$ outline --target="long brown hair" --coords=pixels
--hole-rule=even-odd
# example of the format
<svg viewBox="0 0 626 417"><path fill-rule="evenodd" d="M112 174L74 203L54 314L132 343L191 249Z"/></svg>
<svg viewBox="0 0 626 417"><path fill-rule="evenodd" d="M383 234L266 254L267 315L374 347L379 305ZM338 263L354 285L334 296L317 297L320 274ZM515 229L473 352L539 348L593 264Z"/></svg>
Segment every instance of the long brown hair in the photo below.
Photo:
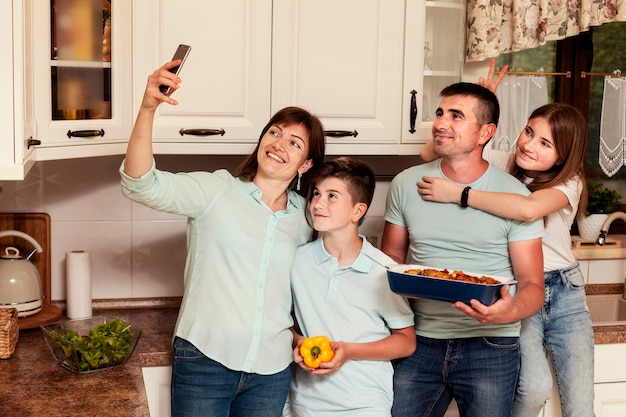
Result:
<svg viewBox="0 0 626 417"><path fill-rule="evenodd" d="M258 169L258 164L257 155L262 138L272 125L281 125L288 126L298 124L303 124L309 135L309 153L307 159L312 159L312 167L301 177L301 189L300 194L305 195L307 188L308 180L312 171L324 161L325 147L325 135L323 126L319 118L302 108L293 106L284 108L273 115L261 132L256 146L254 150L239 167L237 176L246 181L251 182L254 178ZM294 190L298 179L295 175L288 188Z"/></svg>
<svg viewBox="0 0 626 417"><path fill-rule="evenodd" d="M581 179L582 187L576 218L583 217L587 203L587 191L585 177L585 162L588 138L587 124L586 120L580 111L571 105L563 103L551 103L542 106L533 111L528 119L543 118L549 123L558 157L557 163L549 170L539 173L528 186L530 191L554 187L567 181L576 176ZM514 164L510 174L521 180L525 175L525 170Z"/></svg>

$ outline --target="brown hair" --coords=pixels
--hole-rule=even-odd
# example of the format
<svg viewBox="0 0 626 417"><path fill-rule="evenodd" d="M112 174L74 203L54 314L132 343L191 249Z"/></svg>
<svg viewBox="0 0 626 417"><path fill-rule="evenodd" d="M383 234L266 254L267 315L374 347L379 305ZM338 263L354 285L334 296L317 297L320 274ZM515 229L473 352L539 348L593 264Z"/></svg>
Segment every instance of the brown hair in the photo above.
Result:
<svg viewBox="0 0 626 417"><path fill-rule="evenodd" d="M312 160L312 167L302 176L301 180L302 190L306 190L310 173L323 162L325 151L325 135L323 126L319 118L307 111L299 107L286 107L274 114L263 129L260 135L256 146L254 150L239 167L237 176L246 181L251 182L254 178L258 169L258 164L257 155L261 140L271 126L276 125L288 126L298 124L303 124L309 135L309 139L308 143L309 151L307 158ZM293 190L296 186L297 180L297 176L295 176L288 188Z"/></svg>
<svg viewBox="0 0 626 417"><path fill-rule="evenodd" d="M350 157L339 157L332 160L326 161L321 165L312 173L307 194L307 208L305 211L308 223L312 226L312 220L310 217L310 206L316 185L325 179L330 178L336 178L345 182L349 191L353 204L360 203L366 203L368 210L373 198L376 182L375 175L371 167L366 163L358 159ZM366 210L359 222L360 225L363 221L367 212Z"/></svg>
<svg viewBox="0 0 626 417"><path fill-rule="evenodd" d="M580 177L582 184L582 188L576 217L580 218L584 214L587 202L587 192L585 178L585 165L588 137L587 122L581 112L571 105L563 103L550 103L538 108L529 116L529 120L536 118L543 118L551 125L551 131L559 160L552 168L539 174L528 186L530 191L554 187L567 181L576 176ZM510 173L518 179L523 179L526 171L515 164Z"/></svg>
<svg viewBox="0 0 626 417"><path fill-rule="evenodd" d="M457 95L476 98L478 103L473 110L478 122L480 125L491 124L498 124L500 109L498 100L495 94L490 90L477 84L464 82L459 82L446 87L440 92L440 97L448 97Z"/></svg>

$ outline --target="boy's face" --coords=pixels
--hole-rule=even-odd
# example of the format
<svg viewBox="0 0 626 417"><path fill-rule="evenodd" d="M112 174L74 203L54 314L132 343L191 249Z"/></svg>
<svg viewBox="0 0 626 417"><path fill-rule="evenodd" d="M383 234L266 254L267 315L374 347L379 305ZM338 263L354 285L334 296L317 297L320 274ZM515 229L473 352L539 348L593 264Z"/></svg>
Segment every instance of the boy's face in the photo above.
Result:
<svg viewBox="0 0 626 417"><path fill-rule="evenodd" d="M318 183L314 190L310 206L310 213L312 217L315 229L321 232L330 232L358 225L359 220L365 212L366 206L364 203L353 203L352 199L345 181L332 177L323 180Z"/></svg>

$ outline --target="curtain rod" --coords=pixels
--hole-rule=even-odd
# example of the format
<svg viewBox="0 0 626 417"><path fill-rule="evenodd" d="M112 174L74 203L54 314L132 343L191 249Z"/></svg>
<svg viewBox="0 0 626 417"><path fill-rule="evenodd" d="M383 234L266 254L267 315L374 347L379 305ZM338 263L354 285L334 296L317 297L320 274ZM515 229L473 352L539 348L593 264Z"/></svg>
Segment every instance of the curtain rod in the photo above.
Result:
<svg viewBox="0 0 626 417"><path fill-rule="evenodd" d="M564 76L568 78L571 78L571 73L570 71L564 72L555 72L535 71L507 71L506 74L509 75L536 75L557 76Z"/></svg>
<svg viewBox="0 0 626 417"><path fill-rule="evenodd" d="M588 76L603 76L608 77L626 77L626 74L622 74L620 70L617 70L613 72L588 72L582 71L580 75L581 77L582 78L586 78Z"/></svg>

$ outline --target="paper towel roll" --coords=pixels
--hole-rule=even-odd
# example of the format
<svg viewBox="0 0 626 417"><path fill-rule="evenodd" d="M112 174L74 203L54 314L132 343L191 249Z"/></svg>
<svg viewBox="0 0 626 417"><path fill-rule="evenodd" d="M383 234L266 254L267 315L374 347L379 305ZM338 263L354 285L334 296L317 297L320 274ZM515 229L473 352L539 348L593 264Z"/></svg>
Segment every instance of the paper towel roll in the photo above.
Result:
<svg viewBox="0 0 626 417"><path fill-rule="evenodd" d="M73 319L92 318L91 268L89 252L83 251L71 251L66 253L66 313L68 318Z"/></svg>

